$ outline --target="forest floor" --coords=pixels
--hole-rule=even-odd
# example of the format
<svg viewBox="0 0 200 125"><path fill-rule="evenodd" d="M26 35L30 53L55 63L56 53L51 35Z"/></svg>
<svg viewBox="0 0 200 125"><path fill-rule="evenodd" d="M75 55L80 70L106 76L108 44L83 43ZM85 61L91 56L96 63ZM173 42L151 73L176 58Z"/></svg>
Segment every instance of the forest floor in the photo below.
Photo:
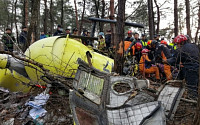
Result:
<svg viewBox="0 0 200 125"><path fill-rule="evenodd" d="M68 92L60 90L61 89L55 89L51 90L51 93L49 98L45 105L43 107L47 112L44 116L35 120L34 120L29 116L29 112L31 108L31 107L26 105L27 102L32 98L36 96L44 91L44 89L38 88L34 89L29 93L27 94L19 93L14 93L10 92L0 91L0 123L3 123L3 125L31 125L38 124L36 125L48 124L52 125L57 124L62 125L73 125L73 116L72 116L69 103ZM196 104L191 102L180 101L180 102L173 119L171 120L167 120L167 125L192 125L195 114L196 108Z"/></svg>

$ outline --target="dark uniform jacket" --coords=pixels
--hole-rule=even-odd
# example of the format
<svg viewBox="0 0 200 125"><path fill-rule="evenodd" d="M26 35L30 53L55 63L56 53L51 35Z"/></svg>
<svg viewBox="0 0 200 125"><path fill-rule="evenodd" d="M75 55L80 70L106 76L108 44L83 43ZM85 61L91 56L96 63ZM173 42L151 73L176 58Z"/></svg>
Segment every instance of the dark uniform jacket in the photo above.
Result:
<svg viewBox="0 0 200 125"><path fill-rule="evenodd" d="M9 51L12 52L13 50L13 45L14 43L12 42L15 42L15 39L13 35L11 34L9 34L5 33L2 37L2 41L4 44L4 49L5 51Z"/></svg>
<svg viewBox="0 0 200 125"><path fill-rule="evenodd" d="M171 58L167 60L168 63L172 65L179 64L181 62L184 67L188 69L191 69L198 70L199 66L199 50L197 46L197 45L191 43L187 43L185 44L180 48L176 50L174 57Z"/></svg>
<svg viewBox="0 0 200 125"><path fill-rule="evenodd" d="M168 60L171 56L171 54L169 48L165 45L157 43L156 45L155 54L155 61L159 63L161 63L163 58L162 55L163 53L164 55Z"/></svg>

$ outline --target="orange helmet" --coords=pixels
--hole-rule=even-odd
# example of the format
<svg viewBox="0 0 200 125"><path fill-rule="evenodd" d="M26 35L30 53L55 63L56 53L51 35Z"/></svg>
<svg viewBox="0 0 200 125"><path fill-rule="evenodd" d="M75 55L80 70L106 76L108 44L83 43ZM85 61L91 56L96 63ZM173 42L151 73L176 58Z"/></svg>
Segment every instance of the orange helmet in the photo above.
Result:
<svg viewBox="0 0 200 125"><path fill-rule="evenodd" d="M161 44L163 44L167 45L167 43L164 39L163 41L162 39Z"/></svg>
<svg viewBox="0 0 200 125"><path fill-rule="evenodd" d="M138 50L142 49L142 44L138 42L135 44L135 48Z"/></svg>
<svg viewBox="0 0 200 125"><path fill-rule="evenodd" d="M150 47L152 40L148 40L147 45L149 45Z"/></svg>
<svg viewBox="0 0 200 125"><path fill-rule="evenodd" d="M132 31L130 30L129 29L128 34L132 34Z"/></svg>

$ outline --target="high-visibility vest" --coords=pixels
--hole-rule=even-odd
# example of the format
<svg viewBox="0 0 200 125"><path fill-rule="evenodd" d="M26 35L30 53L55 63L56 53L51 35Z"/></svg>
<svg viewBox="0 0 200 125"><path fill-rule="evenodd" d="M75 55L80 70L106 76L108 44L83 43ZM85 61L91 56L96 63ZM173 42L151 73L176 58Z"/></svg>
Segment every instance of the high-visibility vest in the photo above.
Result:
<svg viewBox="0 0 200 125"><path fill-rule="evenodd" d="M146 42L142 40L141 40L143 47L146 47L147 46L147 42Z"/></svg>
<svg viewBox="0 0 200 125"><path fill-rule="evenodd" d="M106 42L105 44L105 39L103 38L98 40L99 42L98 49L101 50L104 48L105 48Z"/></svg>
<svg viewBox="0 0 200 125"><path fill-rule="evenodd" d="M173 47L174 50L176 50L176 45L173 44L175 43L170 43L169 45Z"/></svg>

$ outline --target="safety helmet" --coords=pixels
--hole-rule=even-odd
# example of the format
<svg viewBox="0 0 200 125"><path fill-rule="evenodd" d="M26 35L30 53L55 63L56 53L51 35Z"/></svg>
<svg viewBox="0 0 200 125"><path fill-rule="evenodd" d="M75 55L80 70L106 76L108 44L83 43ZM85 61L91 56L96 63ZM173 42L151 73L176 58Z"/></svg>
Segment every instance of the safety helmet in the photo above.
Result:
<svg viewBox="0 0 200 125"><path fill-rule="evenodd" d="M152 40L151 45L151 46L157 44L155 43L159 43L155 40Z"/></svg>
<svg viewBox="0 0 200 125"><path fill-rule="evenodd" d="M142 44L138 42L135 44L135 48L138 50L142 49Z"/></svg>
<svg viewBox="0 0 200 125"><path fill-rule="evenodd" d="M161 44L167 45L167 43L164 39L163 41L162 39Z"/></svg>
<svg viewBox="0 0 200 125"><path fill-rule="evenodd" d="M126 33L131 34L132 34L132 31L130 30Z"/></svg>
<svg viewBox="0 0 200 125"><path fill-rule="evenodd" d="M140 52L143 53L148 53L150 51L148 49L144 49Z"/></svg>
<svg viewBox="0 0 200 125"><path fill-rule="evenodd" d="M150 47L152 40L148 40L147 45L149 45Z"/></svg>
<svg viewBox="0 0 200 125"><path fill-rule="evenodd" d="M174 38L174 43L177 44L182 43L184 41L188 40L186 36L184 35L179 35Z"/></svg>
<svg viewBox="0 0 200 125"><path fill-rule="evenodd" d="M104 36L104 33L103 32L99 32L99 36Z"/></svg>

